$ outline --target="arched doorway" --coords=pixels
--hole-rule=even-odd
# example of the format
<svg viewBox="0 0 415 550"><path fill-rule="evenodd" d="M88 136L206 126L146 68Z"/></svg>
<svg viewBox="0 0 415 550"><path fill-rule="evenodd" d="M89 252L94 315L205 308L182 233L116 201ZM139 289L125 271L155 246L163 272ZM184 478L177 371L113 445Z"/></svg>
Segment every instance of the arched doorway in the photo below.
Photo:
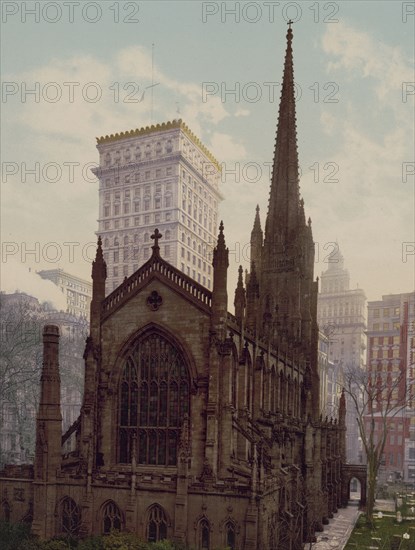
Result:
<svg viewBox="0 0 415 550"><path fill-rule="evenodd" d="M359 480L355 477L350 478L349 487L349 500L356 501L356 500L360 501L361 499L361 484Z"/></svg>
<svg viewBox="0 0 415 550"><path fill-rule="evenodd" d="M360 509L365 508L366 502L367 480L367 466L346 464L342 466L342 506L346 506L350 503L358 503Z"/></svg>

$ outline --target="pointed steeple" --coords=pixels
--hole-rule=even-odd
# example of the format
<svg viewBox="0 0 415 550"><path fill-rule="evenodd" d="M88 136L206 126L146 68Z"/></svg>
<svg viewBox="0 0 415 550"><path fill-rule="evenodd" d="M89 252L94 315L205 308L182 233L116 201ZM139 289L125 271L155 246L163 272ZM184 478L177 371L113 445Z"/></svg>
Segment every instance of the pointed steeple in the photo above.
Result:
<svg viewBox="0 0 415 550"><path fill-rule="evenodd" d="M239 266L238 273L238 279L237 286L235 292L234 304L235 308L235 316L241 325L244 318L246 303L246 296L244 287L243 282L243 270L242 266Z"/></svg>
<svg viewBox="0 0 415 550"><path fill-rule="evenodd" d="M107 275L106 264L103 255L102 244L102 240L100 235L98 238L97 246L96 255L95 259L92 264L92 280L106 279Z"/></svg>
<svg viewBox="0 0 415 550"><path fill-rule="evenodd" d="M263 241L263 232L261 227L260 216L259 211L260 213L259 204L256 207L256 213L253 228L251 233L250 248L251 258L251 262L254 262L259 273L261 270L261 260Z"/></svg>
<svg viewBox="0 0 415 550"><path fill-rule="evenodd" d="M229 264L229 251L225 244L224 229L222 220L220 223L217 244L213 252L213 281L212 304L212 330L223 337L225 332L225 327L227 315L227 271Z"/></svg>
<svg viewBox="0 0 415 550"><path fill-rule="evenodd" d="M107 276L107 267L103 256L102 243L101 237L99 235L97 244L96 257L92 264L92 298L90 306L90 332L91 336L96 342L99 341L98 337L99 333L100 319L101 303L105 296L105 283Z"/></svg>
<svg viewBox="0 0 415 550"><path fill-rule="evenodd" d="M290 26L287 33L287 41L282 88L279 111L278 126L277 130L269 204L265 230L265 244L270 244L276 237L279 242L285 240L284 236L291 233L298 225L301 212L299 186L299 169L297 147L295 103L295 94L292 45L293 33Z"/></svg>

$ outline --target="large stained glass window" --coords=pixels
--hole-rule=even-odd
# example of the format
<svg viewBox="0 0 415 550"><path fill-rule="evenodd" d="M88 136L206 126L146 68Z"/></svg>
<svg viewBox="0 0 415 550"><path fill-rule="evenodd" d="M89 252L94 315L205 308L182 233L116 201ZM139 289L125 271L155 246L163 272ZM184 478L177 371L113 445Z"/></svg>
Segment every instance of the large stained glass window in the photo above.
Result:
<svg viewBox="0 0 415 550"><path fill-rule="evenodd" d="M182 354L164 337L157 333L150 333L139 339L126 359L121 375L119 395L119 463L130 463L134 449L137 463L155 465L177 465L177 446L180 438L181 426L185 415L189 414L189 373Z"/></svg>

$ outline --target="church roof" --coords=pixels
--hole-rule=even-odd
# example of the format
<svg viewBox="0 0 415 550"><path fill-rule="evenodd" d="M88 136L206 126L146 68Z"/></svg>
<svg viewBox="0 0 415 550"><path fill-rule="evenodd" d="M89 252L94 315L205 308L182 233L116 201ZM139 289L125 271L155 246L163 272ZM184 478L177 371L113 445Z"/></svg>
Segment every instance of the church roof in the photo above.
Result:
<svg viewBox="0 0 415 550"><path fill-rule="evenodd" d="M157 228L152 236L156 243L152 247L153 253L149 260L145 263L110 294L103 300L101 312L103 320L105 319L135 295L153 279L156 278L186 298L191 300L195 305L206 312L210 312L212 297L212 293L206 288L198 283L182 272L160 256L160 249L158 245L158 240L162 237Z"/></svg>

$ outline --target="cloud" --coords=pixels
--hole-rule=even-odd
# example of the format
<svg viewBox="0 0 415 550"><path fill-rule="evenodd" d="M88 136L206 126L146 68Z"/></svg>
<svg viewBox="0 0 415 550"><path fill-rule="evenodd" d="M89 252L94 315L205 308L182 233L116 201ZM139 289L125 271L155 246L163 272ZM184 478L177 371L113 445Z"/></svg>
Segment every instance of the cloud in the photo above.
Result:
<svg viewBox="0 0 415 550"><path fill-rule="evenodd" d="M234 114L235 117L245 117L250 115L250 111L247 109L239 108Z"/></svg>
<svg viewBox="0 0 415 550"><path fill-rule="evenodd" d="M247 153L245 147L241 144L236 142L233 137L227 134L222 133L218 132L214 132L211 138L209 147L212 151L215 156L223 161L234 161L246 157Z"/></svg>
<svg viewBox="0 0 415 550"><path fill-rule="evenodd" d="M347 243L343 248L347 265L372 300L389 291L404 292L413 282L413 265L402 266L402 242L413 240L413 181L402 182L402 163L413 157L413 120L410 114L414 106L402 102L402 82L411 79L412 67L400 49L378 41L368 33L354 29L350 24L340 23L334 26L328 26L322 40L322 48L327 57L327 69L332 78L340 83L341 99L334 112L326 105L322 106L320 117L321 131L331 139L318 164L319 170L318 182L314 180L315 172L306 171L302 179L302 187L307 210L318 223L314 228L314 237L320 247L339 238L340 243ZM385 271L385 258L389 258L388 274L389 288L377 288L386 281L378 281L376 274ZM334 174L326 166L327 160L338 168ZM315 271L325 270L327 266L320 262Z"/></svg>
<svg viewBox="0 0 415 550"><path fill-rule="evenodd" d="M406 59L401 49L379 41L375 39L368 33L354 29L351 25L343 21L336 25L328 25L322 40L323 51L334 59L330 60L327 67L328 72L347 75L351 78L373 79L372 90L378 100L382 102L393 100L393 105L399 105L401 97L402 83L413 81L413 67L411 61Z"/></svg>
<svg viewBox="0 0 415 550"><path fill-rule="evenodd" d="M45 302L51 303L53 308L60 311L66 311L67 305L65 296L53 282L42 279L28 264L24 264L10 258L7 263L3 263L1 268L2 276L2 286L1 290L9 294L17 292L23 292L38 299L40 303Z"/></svg>

